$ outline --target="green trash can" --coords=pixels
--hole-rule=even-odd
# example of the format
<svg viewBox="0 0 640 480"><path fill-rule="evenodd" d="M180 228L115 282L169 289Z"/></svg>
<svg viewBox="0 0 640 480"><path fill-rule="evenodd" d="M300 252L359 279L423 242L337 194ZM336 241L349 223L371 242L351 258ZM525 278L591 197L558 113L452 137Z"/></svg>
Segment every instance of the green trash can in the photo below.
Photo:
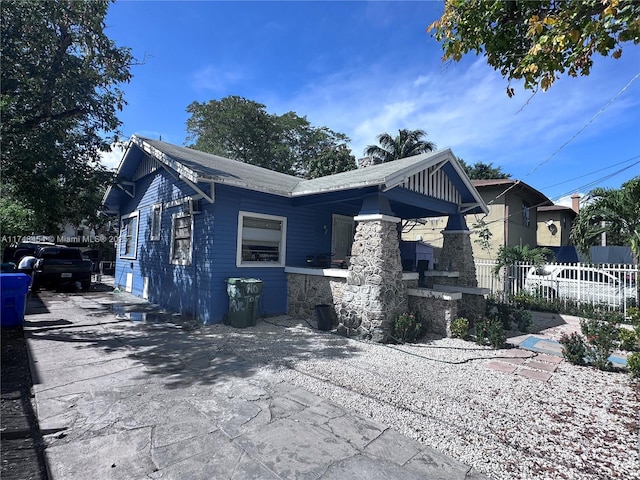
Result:
<svg viewBox="0 0 640 480"><path fill-rule="evenodd" d="M228 316L230 325L237 328L243 328L256 325L256 321L258 308L258 301L262 291L263 283L261 280L253 278L226 278L227 288L227 293L229 297L229 307Z"/></svg>

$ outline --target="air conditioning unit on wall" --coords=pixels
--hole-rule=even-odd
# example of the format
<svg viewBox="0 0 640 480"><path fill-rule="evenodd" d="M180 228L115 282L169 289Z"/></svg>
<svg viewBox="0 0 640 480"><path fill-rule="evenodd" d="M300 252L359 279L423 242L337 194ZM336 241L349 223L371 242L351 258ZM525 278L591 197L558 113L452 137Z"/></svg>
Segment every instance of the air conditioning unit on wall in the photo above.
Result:
<svg viewBox="0 0 640 480"><path fill-rule="evenodd" d="M187 213L192 214L196 214L201 213L201 205L200 200L195 200L191 199L186 202L184 209L186 214Z"/></svg>

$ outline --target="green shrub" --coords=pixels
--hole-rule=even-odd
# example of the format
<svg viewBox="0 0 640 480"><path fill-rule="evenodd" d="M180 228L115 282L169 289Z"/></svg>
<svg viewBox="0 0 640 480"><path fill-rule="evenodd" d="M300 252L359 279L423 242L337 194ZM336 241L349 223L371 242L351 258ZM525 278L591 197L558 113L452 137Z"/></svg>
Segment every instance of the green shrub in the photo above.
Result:
<svg viewBox="0 0 640 480"><path fill-rule="evenodd" d="M530 311L522 308L519 308L513 312L513 322L519 332L530 332L533 325L533 316Z"/></svg>
<svg viewBox="0 0 640 480"><path fill-rule="evenodd" d="M421 336L423 328L422 323L418 315L412 312L401 314L395 321L393 325L393 337L398 341L402 343L415 341Z"/></svg>
<svg viewBox="0 0 640 480"><path fill-rule="evenodd" d="M563 346L563 356L565 360L574 365L586 365L585 358L587 354L587 347L582 336L574 332L569 335L564 334L560 339L560 342Z"/></svg>
<svg viewBox="0 0 640 480"><path fill-rule="evenodd" d="M497 349L503 347L506 341L506 336L503 327L502 321L497 318L489 318L478 322L477 321L475 327L476 343L480 345L489 345Z"/></svg>
<svg viewBox="0 0 640 480"><path fill-rule="evenodd" d="M638 337L635 331L624 328L620 328L618 333L619 343L619 347L621 350L630 351L632 352L638 350Z"/></svg>
<svg viewBox="0 0 640 480"><path fill-rule="evenodd" d="M627 359L627 368L631 377L634 378L640 378L640 353L636 352L631 354Z"/></svg>
<svg viewBox="0 0 640 480"><path fill-rule="evenodd" d="M611 370L612 364L609 358L615 348L618 337L618 327L616 323L608 320L590 319L584 319L580 321L581 326L581 330L587 341L587 357L589 362L601 370Z"/></svg>
<svg viewBox="0 0 640 480"><path fill-rule="evenodd" d="M465 339L469 336L469 320L463 317L455 318L451 323L451 337Z"/></svg>
<svg viewBox="0 0 640 480"><path fill-rule="evenodd" d="M636 307L631 307L627 309L627 315L629 319L631 324L640 327L640 309Z"/></svg>

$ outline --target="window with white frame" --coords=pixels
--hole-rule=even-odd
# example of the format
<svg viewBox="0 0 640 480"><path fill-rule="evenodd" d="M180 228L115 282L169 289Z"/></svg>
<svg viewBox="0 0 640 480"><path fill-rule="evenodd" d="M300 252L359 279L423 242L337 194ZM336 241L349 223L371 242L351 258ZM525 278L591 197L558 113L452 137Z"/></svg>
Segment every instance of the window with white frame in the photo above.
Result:
<svg viewBox="0 0 640 480"><path fill-rule="evenodd" d="M284 266L286 255L286 218L282 217L239 211L237 250L237 266Z"/></svg>
<svg viewBox="0 0 640 480"><path fill-rule="evenodd" d="M130 214L121 216L121 222L119 246L119 254L120 258L136 259L137 245L138 226L139 212L137 211Z"/></svg>
<svg viewBox="0 0 640 480"><path fill-rule="evenodd" d="M162 206L159 204L151 206L150 214L150 240L155 241L160 240L161 224Z"/></svg>
<svg viewBox="0 0 640 480"><path fill-rule="evenodd" d="M190 265L192 260L193 234L193 215L184 213L172 215L172 227L170 251L170 260L172 264L185 265Z"/></svg>

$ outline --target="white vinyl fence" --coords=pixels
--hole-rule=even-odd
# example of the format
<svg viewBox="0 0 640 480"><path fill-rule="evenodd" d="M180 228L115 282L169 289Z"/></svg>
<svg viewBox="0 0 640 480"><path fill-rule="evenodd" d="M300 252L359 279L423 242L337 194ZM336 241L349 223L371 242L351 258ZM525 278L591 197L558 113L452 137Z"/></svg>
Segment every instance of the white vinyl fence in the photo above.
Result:
<svg viewBox="0 0 640 480"><path fill-rule="evenodd" d="M476 260L476 273L478 281L478 287L490 289L491 295L505 301L520 292L524 291L539 298L544 298L548 300L570 301L580 304L590 304L624 312L631 306L638 306L638 265L616 264L568 264L552 263L537 268L529 264L517 264L513 266L501 268L497 276L495 272L496 262L488 260Z"/></svg>

